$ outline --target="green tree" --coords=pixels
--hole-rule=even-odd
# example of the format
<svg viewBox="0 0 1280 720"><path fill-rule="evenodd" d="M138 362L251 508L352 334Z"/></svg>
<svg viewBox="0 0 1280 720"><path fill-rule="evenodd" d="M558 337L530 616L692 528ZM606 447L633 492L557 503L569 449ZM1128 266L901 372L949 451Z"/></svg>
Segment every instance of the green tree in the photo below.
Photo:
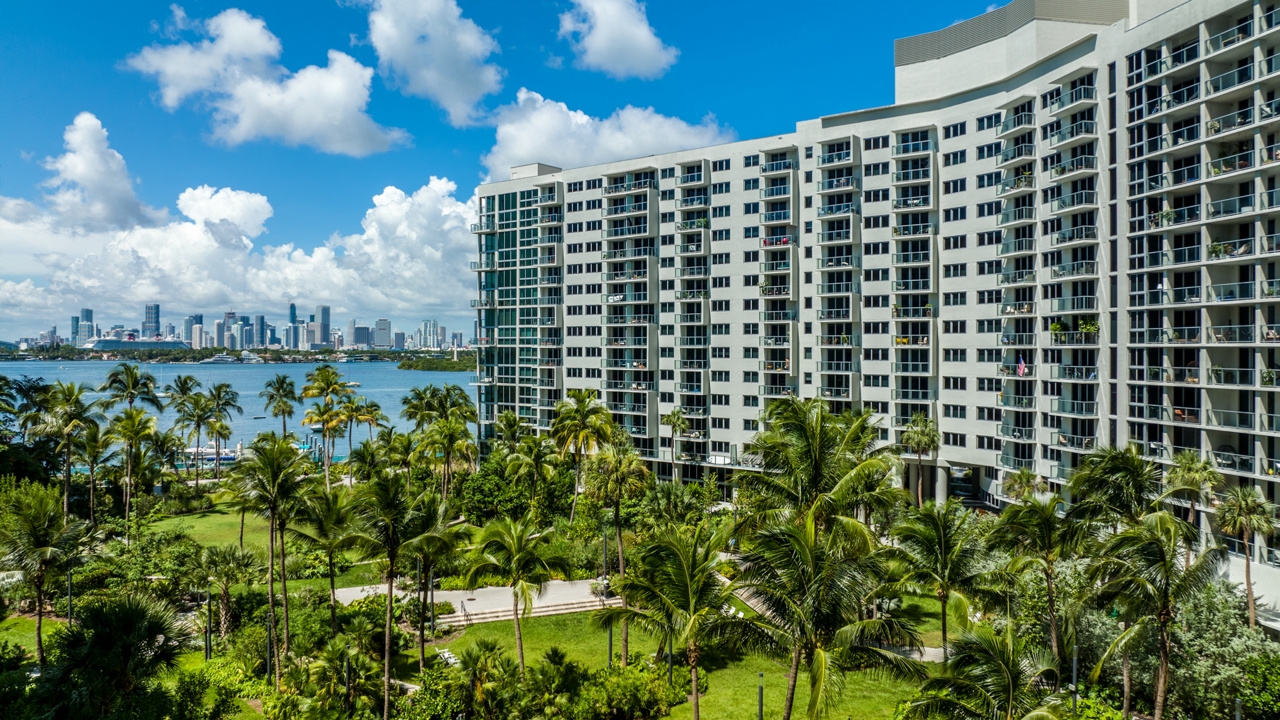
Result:
<svg viewBox="0 0 1280 720"><path fill-rule="evenodd" d="M414 550L422 564L421 571L428 576L427 597L423 597L423 587L419 579L418 590L419 612L416 619L420 671L425 670L424 621L429 609L434 607L434 583L430 582L436 568L456 560L470 536L472 527L465 522L450 503L443 500L439 493L429 492L422 495L419 511L421 518L420 532Z"/></svg>
<svg viewBox="0 0 1280 720"><path fill-rule="evenodd" d="M330 586L329 601L332 634L336 637L338 632L335 579L335 557L354 544L354 533L356 529L356 504L352 493L347 487L326 488L314 482L303 495L295 527L289 529L290 533L309 547L322 552L326 559L326 572Z"/></svg>
<svg viewBox="0 0 1280 720"><path fill-rule="evenodd" d="M1245 585L1248 607L1250 628L1256 627L1256 606L1251 574L1251 567L1253 559L1253 537L1258 534L1267 539L1276 532L1277 506L1268 502L1257 487L1240 485L1229 489L1217 506L1215 512L1215 521L1220 531L1228 536L1241 538L1244 545L1245 569Z"/></svg>
<svg viewBox="0 0 1280 720"><path fill-rule="evenodd" d="M539 529L530 513L521 518L497 518L485 525L477 538L475 552L465 577L466 587L475 588L486 575L496 576L511 587L514 631L521 675L525 669L523 638L521 633L520 616L531 612L533 595L541 595L547 583L556 575L568 578L570 574L569 562L565 557L553 552L550 543L554 535L554 528Z"/></svg>
<svg viewBox="0 0 1280 720"><path fill-rule="evenodd" d="M1161 470L1157 464L1141 456L1136 444L1124 448L1102 447L1086 456L1070 478L1069 491L1073 504L1070 511L1074 517L1108 524L1117 530L1121 520L1135 521L1150 509L1159 492L1161 481Z"/></svg>
<svg viewBox="0 0 1280 720"><path fill-rule="evenodd" d="M134 405L139 402L159 412L165 408L157 393L157 379L149 372L144 371L136 364L120 363L109 372L105 381L97 390L108 394L103 403L106 409L110 410L123 401L129 409L133 409Z"/></svg>
<svg viewBox="0 0 1280 720"><path fill-rule="evenodd" d="M0 526L0 556L5 566L22 572L22 581L34 591L36 616L35 643L38 664L43 668L46 661L42 632L46 581L82 550L86 537L86 524L62 513L55 493L39 488L32 488L27 491L16 495L5 511L6 516Z"/></svg>
<svg viewBox="0 0 1280 720"><path fill-rule="evenodd" d="M176 422L176 427L183 429L194 442L195 453L193 459L195 466L195 484L199 488L200 470L202 459L201 437L202 432L217 418L211 397L203 393L193 393L182 402L178 407Z"/></svg>
<svg viewBox="0 0 1280 720"><path fill-rule="evenodd" d="M454 472L460 466L472 467L477 454L473 436L465 421L457 417L445 417L434 422L422 433L420 444L420 452L440 468L441 476L441 493L443 498L448 499L453 486Z"/></svg>
<svg viewBox="0 0 1280 720"><path fill-rule="evenodd" d="M931 456L938 450L941 441L936 420L919 411L913 415L910 421L900 436L900 443L912 454L916 455L917 462L916 495L916 501L917 507L923 507L923 457L926 453Z"/></svg>
<svg viewBox="0 0 1280 720"><path fill-rule="evenodd" d="M226 545L205 547L201 556L201 573L219 590L219 634L224 640L230 630L231 616L231 587L242 583L249 584L258 579L264 569L257 554L240 546L228 544Z"/></svg>
<svg viewBox="0 0 1280 720"><path fill-rule="evenodd" d="M680 451L680 438L689 428L689 423L681 408L677 406L668 414L660 416L660 424L670 427L672 442L672 462L676 481L683 481L679 455Z"/></svg>
<svg viewBox="0 0 1280 720"><path fill-rule="evenodd" d="M178 408L196 394L202 386L201 382L193 375L176 375L172 381L164 386L163 391L168 397L167 408Z"/></svg>
<svg viewBox="0 0 1280 720"><path fill-rule="evenodd" d="M265 401L264 409L276 418L280 418L282 423L282 437L288 435L287 422L295 413L295 405L300 401L294 380L285 374L277 374L265 383L263 390L259 392L259 397Z"/></svg>
<svg viewBox="0 0 1280 720"><path fill-rule="evenodd" d="M333 453L331 442L334 436L335 430L343 424L342 415L338 409L322 402L316 402L306 409L302 422L304 425L319 426L321 433L321 456L323 464L326 487L331 487L330 475Z"/></svg>
<svg viewBox="0 0 1280 720"><path fill-rule="evenodd" d="M550 440L544 436L529 435L523 438L515 450L506 457L506 474L509 481L525 485L529 490L531 507L537 507L536 501L539 490L548 486L555 477L557 470L556 466L557 454L554 446Z"/></svg>
<svg viewBox="0 0 1280 720"><path fill-rule="evenodd" d="M931 502L910 512L904 520L891 531L897 545L897 558L904 565L903 584L933 595L940 605L942 639L944 654L948 651L948 608L956 609L958 615L967 616L968 603L982 592L984 574L985 546L973 515L952 497L942 504Z"/></svg>
<svg viewBox="0 0 1280 720"><path fill-rule="evenodd" d="M135 475L135 459L138 459L143 442L156 431L156 418L148 415L142 407L124 409L112 419L108 429L111 439L124 445L124 453L126 469L123 487L124 515L126 524L126 538L129 534L128 528L131 514Z"/></svg>
<svg viewBox="0 0 1280 720"><path fill-rule="evenodd" d="M1157 633L1159 656L1154 691L1154 719L1161 720L1168 691L1171 643L1170 628L1177 620L1180 608L1212 581L1225 557L1225 551L1218 547L1206 549L1189 565L1182 564L1180 549L1196 531L1167 511L1157 511L1143 516L1136 521L1128 520L1120 531L1108 536L1096 551L1086 575L1101 601L1122 607L1136 619L1112 644L1104 656L1104 661L1117 650L1125 648L1134 635L1151 626ZM1095 677L1101 667L1101 660L1094 672Z"/></svg>
<svg viewBox="0 0 1280 720"><path fill-rule="evenodd" d="M572 456L575 470L575 484L570 516L571 524L576 515L576 503L582 488L582 471L585 458L612 435L612 418L608 409L598 398L595 389L568 389L566 398L556 403L555 416L550 429L550 435L558 449L562 459Z"/></svg>
<svg viewBox="0 0 1280 720"><path fill-rule="evenodd" d="M904 720L931 720L938 718L961 720L1057 720L1060 715L1045 688L1058 683L1058 665L1046 650L1014 634L1011 624L1004 634L979 626L963 633L955 645L954 652L938 675L925 681L916 697L906 705L903 714Z"/></svg>
<svg viewBox="0 0 1280 720"><path fill-rule="evenodd" d="M97 468L113 463L118 457L118 453L113 450L114 445L110 433L102 429L100 424L94 423L86 426L75 447L75 460L86 467L89 492L89 523L96 526L97 514L96 492L97 488Z"/></svg>
<svg viewBox="0 0 1280 720"><path fill-rule="evenodd" d="M1018 501L1022 501L1034 495L1048 492L1048 483L1029 467L1023 467L1013 472L1006 472L1003 481L1004 495Z"/></svg>
<svg viewBox="0 0 1280 720"><path fill-rule="evenodd" d="M39 414L39 421L31 427L31 435L56 439L57 449L64 459L63 466L63 516L70 515L70 501L71 473L74 452L79 441L88 426L100 424L106 418L99 412L97 401L87 401L88 386L58 381L47 392L47 408Z"/></svg>
<svg viewBox="0 0 1280 720"><path fill-rule="evenodd" d="M1194 544L1199 544L1199 535L1201 531L1198 503L1211 502L1217 489L1223 482L1223 476L1207 458L1201 458L1198 451L1185 450L1178 453L1173 457L1173 467L1163 476L1166 490L1162 497L1174 497L1188 502L1190 506L1190 523L1197 531L1196 541L1186 545L1186 564L1190 563Z"/></svg>
<svg viewBox="0 0 1280 720"><path fill-rule="evenodd" d="M495 431L497 438L494 444L496 452L505 453L512 452L522 438L529 433L529 428L514 411L506 410L496 416ZM553 438L555 438L555 421L553 421Z"/></svg>
<svg viewBox="0 0 1280 720"><path fill-rule="evenodd" d="M243 414L243 410L239 403L239 393L233 389L229 383L216 383L207 391L214 413L214 420L209 423L210 434L215 438L215 477L220 477L221 444L223 440L229 440L231 432L230 427L231 412L234 411L238 414Z"/></svg>

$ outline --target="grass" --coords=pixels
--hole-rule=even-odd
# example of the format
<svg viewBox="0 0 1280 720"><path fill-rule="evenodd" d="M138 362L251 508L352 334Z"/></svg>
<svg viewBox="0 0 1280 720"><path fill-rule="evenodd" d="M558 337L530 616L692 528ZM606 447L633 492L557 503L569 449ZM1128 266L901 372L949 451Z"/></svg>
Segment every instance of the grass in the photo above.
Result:
<svg viewBox="0 0 1280 720"><path fill-rule="evenodd" d="M784 663L753 656L723 658L709 657L701 671L708 677L708 690L699 703L702 716L710 718L745 718L755 716L759 673L764 673L766 717L779 717L785 699L787 667ZM525 619L522 623L526 662L535 663L549 647L558 646L569 658L592 668L602 668L607 661L607 641L605 632L589 628L587 612ZM852 718L871 720L891 717L897 703L914 695L915 684L859 675L849 675L842 698L827 717L835 719ZM481 639L495 639L514 654L514 633L511 621L507 620L468 627L460 636L440 645L457 654ZM395 663L398 677L409 680L417 669L415 649L402 655ZM633 652L653 653L657 646L655 641L638 632L631 632L629 649ZM796 697L797 717L808 702L807 676L801 676ZM691 705L686 703L675 707L670 717L681 720L693 717ZM620 639L615 632L614 652L620 652Z"/></svg>
<svg viewBox="0 0 1280 720"><path fill-rule="evenodd" d="M896 612L897 616L914 622L921 635L924 647L942 647L941 618L939 602L934 597L907 595L903 597L902 607ZM948 631L949 639L954 640L959 633L964 619L951 612L948 621Z"/></svg>
<svg viewBox="0 0 1280 720"><path fill-rule="evenodd" d="M159 521L153 526L159 530L173 530L182 529L194 540L204 546L239 543L240 514L229 509L226 504L218 504L210 511L168 518ZM267 547L267 522L263 519L249 514L245 520L245 544L265 551Z"/></svg>
<svg viewBox="0 0 1280 720"><path fill-rule="evenodd" d="M25 648L34 655L35 649L35 628L36 622L34 617L22 616L15 615L0 621L0 641L5 641L16 644ZM47 649L50 636L54 629L64 624L62 620L55 620L45 616L42 626L42 631Z"/></svg>

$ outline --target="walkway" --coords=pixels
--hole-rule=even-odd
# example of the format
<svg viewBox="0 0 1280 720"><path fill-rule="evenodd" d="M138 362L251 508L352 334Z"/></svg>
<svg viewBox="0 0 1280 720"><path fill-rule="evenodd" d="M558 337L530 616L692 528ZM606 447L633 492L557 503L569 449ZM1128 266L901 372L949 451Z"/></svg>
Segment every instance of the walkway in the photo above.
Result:
<svg viewBox="0 0 1280 720"><path fill-rule="evenodd" d="M470 591L452 591L436 590L435 602L448 601L456 608L456 614L439 617L440 622L455 625L466 625L482 622L510 619L512 608L512 594L509 587L485 587ZM548 583L543 593L533 597L531 616L555 615L587 611L604 606L605 602L591 593L592 580L552 581ZM362 597L385 593L385 585L371 585L336 589L337 601L343 604L348 604ZM403 597L410 594L397 590L397 595ZM615 598L610 600L608 604L620 602Z"/></svg>

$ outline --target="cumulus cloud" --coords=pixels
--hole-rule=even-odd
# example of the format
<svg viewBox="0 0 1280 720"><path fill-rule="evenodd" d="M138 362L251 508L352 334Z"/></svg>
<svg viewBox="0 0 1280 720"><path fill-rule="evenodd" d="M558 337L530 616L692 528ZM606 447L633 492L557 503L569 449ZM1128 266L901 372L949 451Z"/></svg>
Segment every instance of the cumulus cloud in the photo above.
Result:
<svg viewBox="0 0 1280 720"><path fill-rule="evenodd" d="M95 307L103 318L135 317L143 303L161 301L170 316L194 312L219 312L227 308L285 308L290 301L331 305L336 316L388 317L412 320L435 316L465 317L469 300L474 294L474 277L466 268L476 249L469 227L476 214L473 202L458 200L456 184L433 176L428 183L412 193L390 186L374 197L357 233L332 236L310 251L292 244L255 246L273 212L267 197L247 191L203 185L183 191L175 203L182 215L156 223L137 222L114 229L92 229L61 215L60 206L0 197L0 236L12 241L0 243L0 257L6 279L0 280L0 324L15 334L30 331L33 317L44 323L70 314L80 307ZM86 188L69 179L66 189L83 192Z"/></svg>
<svg viewBox="0 0 1280 720"><path fill-rule="evenodd" d="M373 71L342 52L329 50L327 67L309 66L293 73L277 63L283 47L263 20L233 7L208 20L188 20L180 7L174 6L175 26L193 28L205 37L200 41L148 46L126 60L128 67L158 80L160 105L173 111L189 98L202 97L213 110L213 137L232 146L258 139L275 140L291 146L306 145L325 152L361 157L407 143L410 137L403 129L381 127L366 113Z"/></svg>
<svg viewBox="0 0 1280 720"><path fill-rule="evenodd" d="M680 50L663 44L648 21L644 4L634 0L573 0L574 8L560 15L559 37L570 41L576 56L575 66L582 68L601 71L617 80L634 77L648 79L660 77L676 62Z"/></svg>
<svg viewBox="0 0 1280 720"><path fill-rule="evenodd" d="M572 110L563 103L547 99L535 92L521 88L515 103L501 107L495 112L496 143L482 160L494 180L509 178L509 167L535 162L568 168L728 142L735 140L733 129L721 126L710 114L696 125L677 118L663 115L651 108L623 107L605 118L593 117L579 110Z"/></svg>
<svg viewBox="0 0 1280 720"><path fill-rule="evenodd" d="M501 89L504 70L485 61L500 49L492 36L470 19L464 18L455 0L377 0L369 16L369 39L378 54L380 74L394 87L411 96L430 98L446 111L452 124L459 127L473 122L480 115L476 107L482 98Z"/></svg>

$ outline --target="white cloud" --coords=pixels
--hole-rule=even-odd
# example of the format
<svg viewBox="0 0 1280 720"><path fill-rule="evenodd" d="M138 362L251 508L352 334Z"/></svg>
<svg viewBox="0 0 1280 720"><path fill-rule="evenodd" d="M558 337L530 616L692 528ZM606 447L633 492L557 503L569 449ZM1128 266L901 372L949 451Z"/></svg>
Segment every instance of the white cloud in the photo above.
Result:
<svg viewBox="0 0 1280 720"><path fill-rule="evenodd" d="M564 103L546 99L538 93L521 88L514 103L495 110L496 143L482 159L493 179L508 178L510 167L535 162L541 162L564 168L577 167L628 158L729 142L736 138L732 129L721 126L710 114L695 126L678 118L661 115L652 108L623 107L604 119L593 117L581 111L569 109Z"/></svg>
<svg viewBox="0 0 1280 720"><path fill-rule="evenodd" d="M478 117L477 103L485 96L499 91L502 86L503 68L485 61L500 49L493 37L471 20L463 17L455 0L378 0L369 15L370 40L378 54L380 75L407 95L430 98L447 111L450 122L456 126L469 124Z"/></svg>
<svg viewBox="0 0 1280 720"><path fill-rule="evenodd" d="M332 236L311 251L291 244L254 246L274 211L265 196L247 191L203 185L183 191L175 202L184 217L149 224L140 222L116 229L91 229L60 215L60 206L0 197L0 266L6 279L0 279L0 326L13 336L35 330L30 326L52 323L82 307L94 307L102 318L135 318L143 303L161 301L169 318L192 312L220 312L228 308L283 313L288 301L331 305L336 317L388 317L412 322L427 317L467 317L469 300L474 294L474 276L467 268L476 248L468 227L475 218L474 203L457 200L455 183L432 176L428 184L411 193L390 186L374 197L357 233ZM68 190L84 191L74 180L66 181Z"/></svg>
<svg viewBox="0 0 1280 720"><path fill-rule="evenodd" d="M680 50L663 44L648 21L644 4L634 0L573 0L575 8L560 15L559 38L568 38L577 57L575 65L582 68L601 71L616 79L635 77L649 79L660 77L677 59Z"/></svg>
<svg viewBox="0 0 1280 720"><path fill-rule="evenodd" d="M156 78L160 86L160 104L172 111L189 98L199 95L214 109L213 137L232 146L258 139L276 140L292 146L305 145L325 152L361 157L409 142L409 135L401 129L381 127L366 113L373 71L342 52L329 50L327 67L309 66L293 74L276 62L283 51L279 40L268 29L264 21L236 8L229 9L206 21L187 20L180 7L174 6L175 27L193 27L206 36L197 43L185 42L147 47L126 60L129 68Z"/></svg>

